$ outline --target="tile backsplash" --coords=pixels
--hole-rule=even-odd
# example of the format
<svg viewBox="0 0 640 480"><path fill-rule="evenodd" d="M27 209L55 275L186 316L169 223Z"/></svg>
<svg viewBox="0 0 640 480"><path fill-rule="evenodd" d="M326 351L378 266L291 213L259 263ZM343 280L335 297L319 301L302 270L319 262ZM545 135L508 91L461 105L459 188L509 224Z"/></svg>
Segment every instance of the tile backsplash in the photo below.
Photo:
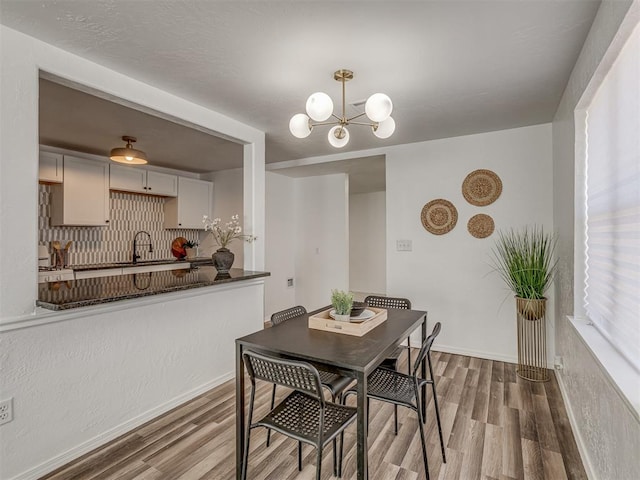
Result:
<svg viewBox="0 0 640 480"><path fill-rule="evenodd" d="M64 246L68 241L72 241L67 260L68 265L78 265L131 261L133 240L136 232L143 230L150 233L154 251L150 253L145 245L138 250L142 260L173 258L171 251L171 243L177 237L183 237L189 240L199 241L201 231L180 229L164 230L164 198L152 196L110 191L110 222L108 226L94 227L50 226L51 210L51 187L47 185L39 185L39 212L38 216L39 244L44 245L52 252L51 242L57 240ZM146 244L146 237L139 237Z"/></svg>

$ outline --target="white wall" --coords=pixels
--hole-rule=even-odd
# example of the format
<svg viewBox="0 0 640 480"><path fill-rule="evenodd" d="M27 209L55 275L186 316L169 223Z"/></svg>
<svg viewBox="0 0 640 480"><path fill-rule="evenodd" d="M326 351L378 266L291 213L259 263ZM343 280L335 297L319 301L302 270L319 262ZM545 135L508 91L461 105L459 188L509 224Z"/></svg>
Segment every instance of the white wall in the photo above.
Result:
<svg viewBox="0 0 640 480"><path fill-rule="evenodd" d="M387 291L389 295L409 298L415 308L429 311L429 326L440 320L443 328L436 345L441 350L514 362L517 356L515 301L499 276L491 271L489 255L497 234L484 239L475 239L467 232L467 221L475 214L484 213L493 217L497 229L505 230L536 224L552 232L552 188L551 125L529 127L406 145L389 148L386 153L387 219ZM476 169L489 169L498 174L503 182L503 193L497 201L486 207L475 207L466 202L460 188L466 175ZM458 210L458 223L450 233L438 236L431 234L422 227L420 217L422 207L428 202L441 197L452 202ZM397 239L410 239L413 243L413 252L396 252L395 245ZM547 319L553 332L553 313ZM554 355L550 336L549 359ZM553 312L552 302L548 312Z"/></svg>
<svg viewBox="0 0 640 480"><path fill-rule="evenodd" d="M233 371L233 337L260 328L263 315L263 286L237 290L239 297L231 293L190 302L165 299L161 303L125 312L111 312L96 316L80 313L66 321L14 330L20 324L33 325L37 294L38 82L39 69L139 105L204 127L244 142L244 186L244 206L248 231L264 239L264 133L227 117L0 25L0 106L0 343L2 347L0 354L2 398L14 397L14 420L2 426L0 441L0 478L8 479L26 471L24 478L31 478L70 459L63 454L81 452L95 440L106 439L124 425L131 427L149 413L157 414L201 388L210 386L222 376ZM245 249L245 255L258 270L264 267L264 242L257 241ZM24 255L14 255L16 237L27 247ZM37 468L45 461L44 471Z"/></svg>
<svg viewBox="0 0 640 480"><path fill-rule="evenodd" d="M556 287L558 300L556 309L557 327L555 333L557 354L564 358L564 369L557 371L557 376L585 466L591 478L629 480L638 478L640 460L637 453L640 446L640 424L637 417L620 395L608 376L566 317L574 313L574 234L574 213L576 141L574 122L574 112L589 83L597 73L602 63L611 63L612 59L605 55L610 46L620 42L617 33L621 25L639 17L638 2L611 0L604 0L601 5L570 78L553 122L554 194L554 218L559 232L559 273Z"/></svg>
<svg viewBox="0 0 640 480"><path fill-rule="evenodd" d="M208 173L202 177L214 182L213 209L213 218L221 218L224 223L230 221L232 215L238 214L241 218L241 223L244 229L243 200L243 169L239 168ZM209 233L201 235L199 255L210 256L219 248ZM235 255L233 268L243 268L244 262L244 242L236 239L228 247Z"/></svg>
<svg viewBox="0 0 640 480"><path fill-rule="evenodd" d="M347 290L349 286L348 178L347 174L334 174L321 176L295 179L294 191L296 235L295 265L296 275L296 304L305 306L309 311L330 304L331 289Z"/></svg>
<svg viewBox="0 0 640 480"><path fill-rule="evenodd" d="M356 292L384 294L386 290L386 191L349 195L349 289Z"/></svg>
<svg viewBox="0 0 640 480"><path fill-rule="evenodd" d="M266 270L272 274L265 280L265 321L274 313L295 306L295 278L296 274L295 265L296 237L294 190L295 179L282 175L266 172ZM287 278L294 278L294 287L287 287Z"/></svg>

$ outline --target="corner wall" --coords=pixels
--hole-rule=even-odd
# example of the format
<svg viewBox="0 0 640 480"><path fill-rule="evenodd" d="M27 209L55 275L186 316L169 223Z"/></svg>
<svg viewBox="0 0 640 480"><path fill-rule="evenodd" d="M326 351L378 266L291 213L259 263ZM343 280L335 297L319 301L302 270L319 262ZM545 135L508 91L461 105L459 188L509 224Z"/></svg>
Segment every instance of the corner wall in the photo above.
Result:
<svg viewBox="0 0 640 480"><path fill-rule="evenodd" d="M295 262L296 240L294 189L295 179L282 175L266 172L266 202L265 206L266 216L266 256L265 260L266 270L270 272L272 276L265 278L265 320L268 320L273 313L296 305L296 275ZM287 278L294 278L294 287L287 287Z"/></svg>
<svg viewBox="0 0 640 480"><path fill-rule="evenodd" d="M574 111L587 87L630 9L638 10L638 3L625 0L603 0L566 88L553 122L553 141L554 217L559 233L558 253L559 257L559 269L556 284L556 312L557 324L555 334L557 355L564 358L564 369L556 372L587 473L593 479L636 480L640 469L638 450L640 446L640 423L620 396L615 386L567 319L574 312L574 267L574 232L575 176L575 141Z"/></svg>
<svg viewBox="0 0 640 480"><path fill-rule="evenodd" d="M384 294L386 290L386 191L358 194L349 195L349 242L350 246L349 257L349 290L353 292Z"/></svg>
<svg viewBox="0 0 640 480"><path fill-rule="evenodd" d="M295 298L298 305L303 305L310 311L330 304L331 289L347 290L349 286L348 177L345 173L319 176L295 179L294 191L296 238L295 260L296 280Z"/></svg>

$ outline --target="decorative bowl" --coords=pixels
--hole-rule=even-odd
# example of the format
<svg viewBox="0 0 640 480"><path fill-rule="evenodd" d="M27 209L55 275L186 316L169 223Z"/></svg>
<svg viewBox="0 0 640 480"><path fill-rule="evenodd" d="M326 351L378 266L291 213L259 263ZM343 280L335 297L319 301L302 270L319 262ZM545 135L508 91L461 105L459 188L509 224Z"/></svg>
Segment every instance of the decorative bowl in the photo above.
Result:
<svg viewBox="0 0 640 480"><path fill-rule="evenodd" d="M367 307L367 303L364 302L354 301L352 305L352 308L350 314L351 317L357 316L361 314Z"/></svg>

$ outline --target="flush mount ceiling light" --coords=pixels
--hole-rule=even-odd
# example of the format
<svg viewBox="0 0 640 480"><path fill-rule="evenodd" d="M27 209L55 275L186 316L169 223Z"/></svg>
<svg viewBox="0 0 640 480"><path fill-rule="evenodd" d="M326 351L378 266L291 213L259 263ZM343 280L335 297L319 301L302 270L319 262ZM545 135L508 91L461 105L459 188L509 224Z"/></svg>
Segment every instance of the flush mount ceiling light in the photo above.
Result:
<svg viewBox="0 0 640 480"><path fill-rule="evenodd" d="M137 138L129 136L123 136L121 140L127 142L125 148L115 148L110 151L110 159L116 162L133 165L146 164L147 160L146 154L142 151L133 148L131 144L136 142Z"/></svg>
<svg viewBox="0 0 640 480"><path fill-rule="evenodd" d="M343 148L349 141L349 132L346 127L348 124L370 126L374 135L379 138L384 139L389 137L395 132L395 122L390 115L393 107L391 99L383 93L377 93L370 96L365 105L365 112L348 118L345 113L345 83L353 78L353 71L342 69L334 72L334 79L342 83L342 116L338 116L333 113L333 102L327 94L322 92L316 92L309 97L306 103L306 114L300 113L293 116L290 121L289 126L291 133L298 138L308 138L314 126L325 125L335 125L329 130L328 140L331 145L337 148ZM365 115L372 122L355 122L352 121ZM331 117L335 118L335 121L326 122Z"/></svg>

